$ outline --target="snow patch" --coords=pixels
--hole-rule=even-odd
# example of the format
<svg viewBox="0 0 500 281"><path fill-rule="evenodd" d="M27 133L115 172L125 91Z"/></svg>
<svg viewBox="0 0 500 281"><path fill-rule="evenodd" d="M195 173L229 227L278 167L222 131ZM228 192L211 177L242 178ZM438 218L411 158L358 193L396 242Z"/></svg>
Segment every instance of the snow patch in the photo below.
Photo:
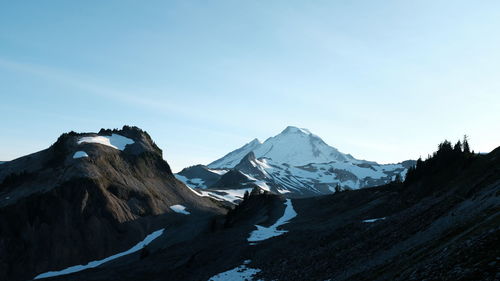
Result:
<svg viewBox="0 0 500 281"><path fill-rule="evenodd" d="M80 271L91 268L94 268L107 262L129 254L136 252L140 250L145 246L149 244L158 237L162 235L165 229L161 229L154 232L145 237L145 239L137 244L133 247L126 251L111 256L104 259L99 260L90 262L85 265L78 265L74 266L58 271L51 271L37 275L34 279L37 279L57 276L64 275Z"/></svg>
<svg viewBox="0 0 500 281"><path fill-rule="evenodd" d="M206 185L204 180L199 178L191 178L191 179L181 175L175 174L174 175L177 179L181 181L186 185L187 185L192 188L207 188L207 185Z"/></svg>
<svg viewBox="0 0 500 281"><path fill-rule="evenodd" d="M175 178L187 185L188 178L184 176L178 174L174 174Z"/></svg>
<svg viewBox="0 0 500 281"><path fill-rule="evenodd" d="M290 190L282 189L277 189L277 191L281 194L291 193L291 191Z"/></svg>
<svg viewBox="0 0 500 281"><path fill-rule="evenodd" d="M212 196L211 192L206 191L198 189L192 188L189 186L185 184L186 189L187 188L198 196L203 197L210 197L214 199L220 201L222 201L225 200L214 196Z"/></svg>
<svg viewBox="0 0 500 281"><path fill-rule="evenodd" d="M245 192L251 192L252 188L245 188L243 189L228 189L218 190L202 191L200 192L204 195L201 196L207 196L215 199L221 201L227 201L231 203L236 204L236 202L243 199Z"/></svg>
<svg viewBox="0 0 500 281"><path fill-rule="evenodd" d="M229 170L223 169L209 169L207 170L213 173L215 173L222 176L222 175L226 174Z"/></svg>
<svg viewBox="0 0 500 281"><path fill-rule="evenodd" d="M240 172L250 180L253 181L257 181L257 179L256 178L252 176L247 174L240 171Z"/></svg>
<svg viewBox="0 0 500 281"><path fill-rule="evenodd" d="M386 217L381 217L383 218L379 218L369 219L363 220L363 223L371 223L381 220L385 220Z"/></svg>
<svg viewBox="0 0 500 281"><path fill-rule="evenodd" d="M403 182L406 178L406 174L407 176L408 169L403 170L400 174L400 177L402 181L403 179Z"/></svg>
<svg viewBox="0 0 500 281"><path fill-rule="evenodd" d="M287 223L297 215L297 214L293 207L291 200L287 198L286 203L286 208L284 214L276 223L269 227L265 227L256 225L257 229L250 233L250 237L247 239L249 242L253 242L262 241L273 237L282 235L282 234L287 232L287 230L278 230L277 228ZM254 242L250 244L255 244Z"/></svg>
<svg viewBox="0 0 500 281"><path fill-rule="evenodd" d="M78 151L74 153L73 158L74 159L82 158L84 157L88 157L88 154L86 152L82 151Z"/></svg>
<svg viewBox="0 0 500 281"><path fill-rule="evenodd" d="M257 181L255 181L254 184L255 184L261 188L262 189L266 191L270 192L270 188L265 181L259 180Z"/></svg>
<svg viewBox="0 0 500 281"><path fill-rule="evenodd" d="M204 180L200 178L193 178L189 180L189 181L197 187L200 188L206 188L207 186L205 184Z"/></svg>
<svg viewBox="0 0 500 281"><path fill-rule="evenodd" d="M186 185L187 188L197 195L201 197L209 197L218 201L225 201L229 202L233 204L236 204L236 202L243 199L245 192L251 192L252 188L234 189L212 190L206 190L191 188L190 186Z"/></svg>
<svg viewBox="0 0 500 281"><path fill-rule="evenodd" d="M135 142L131 139L125 137L118 134L113 134L110 136L101 136L83 137L78 140L78 144L85 143L96 143L108 146L122 151L125 149L126 145L132 144Z"/></svg>
<svg viewBox="0 0 500 281"><path fill-rule="evenodd" d="M256 162L257 164L265 169L272 169L272 167L268 165L267 160L264 158L260 159L256 159Z"/></svg>
<svg viewBox="0 0 500 281"><path fill-rule="evenodd" d="M251 262L250 260L246 260L243 265L241 265L233 269L223 272L211 277L208 281L246 281L253 280L253 276L261 271L260 269L248 268L249 267L245 266Z"/></svg>
<svg viewBox="0 0 500 281"><path fill-rule="evenodd" d="M186 215L188 215L191 213L187 211L186 212L186 207L182 205L172 205L174 206L170 206L170 210L171 208L174 212Z"/></svg>

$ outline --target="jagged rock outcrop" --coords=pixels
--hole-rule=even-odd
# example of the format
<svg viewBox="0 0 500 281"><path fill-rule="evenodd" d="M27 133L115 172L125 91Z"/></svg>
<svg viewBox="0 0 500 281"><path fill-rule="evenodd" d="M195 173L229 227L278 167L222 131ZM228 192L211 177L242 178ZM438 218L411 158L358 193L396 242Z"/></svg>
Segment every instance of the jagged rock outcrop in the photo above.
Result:
<svg viewBox="0 0 500 281"><path fill-rule="evenodd" d="M48 149L0 165L0 280L27 280L40 273L86 262L105 257L130 247L150 232L165 225L171 217L179 216L170 209L171 205L182 204L193 214L221 213L222 209L210 199L199 196L174 177L168 164L162 158L162 153L147 133L138 128L125 126L120 130L102 130L97 134L72 132L64 134Z"/></svg>

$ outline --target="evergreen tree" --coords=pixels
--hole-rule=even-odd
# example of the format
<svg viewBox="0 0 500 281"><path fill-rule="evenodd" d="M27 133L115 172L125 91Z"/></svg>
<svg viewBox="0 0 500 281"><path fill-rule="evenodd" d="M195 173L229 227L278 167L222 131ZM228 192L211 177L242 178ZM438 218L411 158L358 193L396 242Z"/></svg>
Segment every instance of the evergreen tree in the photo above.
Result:
<svg viewBox="0 0 500 281"><path fill-rule="evenodd" d="M261 189L257 186L255 186L252 190L250 194L250 195L254 196L252 195L257 195L261 194Z"/></svg>
<svg viewBox="0 0 500 281"><path fill-rule="evenodd" d="M453 150L451 143L447 140L446 140L438 145L438 149L437 154L450 155Z"/></svg>
<svg viewBox="0 0 500 281"><path fill-rule="evenodd" d="M415 168L418 169L418 168L423 166L423 161L421 157L420 156L416 162L416 164Z"/></svg>
<svg viewBox="0 0 500 281"><path fill-rule="evenodd" d="M460 140L455 144L455 145L453 149L455 153L456 154L460 154L462 151L462 144Z"/></svg>
<svg viewBox="0 0 500 281"><path fill-rule="evenodd" d="M470 148L468 142L468 136L466 135L464 135L462 144L463 146L463 152L466 154L470 154Z"/></svg>
<svg viewBox="0 0 500 281"><path fill-rule="evenodd" d="M420 157L417 161L415 166L409 168L404 182L407 185L423 177L430 179L432 179L437 171L442 171L451 170L450 166L456 167L460 165L465 165L474 159L474 154L470 149L467 136L465 135L462 141L458 141L453 147L450 142L445 140L444 142L440 143L436 152L435 152L424 161Z"/></svg>

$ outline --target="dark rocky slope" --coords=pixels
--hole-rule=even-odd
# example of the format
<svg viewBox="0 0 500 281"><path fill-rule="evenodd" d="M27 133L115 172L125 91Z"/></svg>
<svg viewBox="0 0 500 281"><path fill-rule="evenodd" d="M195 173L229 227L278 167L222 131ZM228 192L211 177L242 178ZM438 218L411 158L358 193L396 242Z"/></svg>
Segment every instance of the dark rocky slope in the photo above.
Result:
<svg viewBox="0 0 500 281"><path fill-rule="evenodd" d="M220 188L220 189L227 188L242 188L247 187L248 183L251 182L243 173L238 170L233 169L231 170L230 170L220 178L217 182L213 184L213 187Z"/></svg>
<svg viewBox="0 0 500 281"><path fill-rule="evenodd" d="M129 248L154 230L179 223L186 218L170 210L171 205L182 204L190 211L193 217L207 218L226 211L210 200L196 195L183 184L175 179L168 164L162 159L162 151L156 146L147 133L137 128L125 126L122 130L102 130L97 134L78 134L73 132L64 134L48 149L0 165L0 280L27 280L39 273L63 268L106 257ZM79 143L82 137L107 136L117 134L133 141L122 150L96 143ZM89 157L74 158L75 151L84 151Z"/></svg>
<svg viewBox="0 0 500 281"><path fill-rule="evenodd" d="M290 231L288 239L270 243L254 258L256 267L263 269L263 276L287 280L498 280L499 259L500 215L500 147L487 155L475 155L468 153L450 153L448 149L440 150L430 159L417 165L416 171L410 171L408 181L364 190L343 192L333 196L295 201L299 216L287 226ZM267 255L283 248L287 248L287 256L283 255L269 259ZM369 224L362 220L382 217L386 218Z"/></svg>
<svg viewBox="0 0 500 281"><path fill-rule="evenodd" d="M416 168L410 171L405 182L395 182L379 187L341 192L326 196L292 200L298 216L283 227L289 232L251 246L246 240L256 224L271 225L283 214L283 199L272 194L253 195L225 217L213 220L210 229L190 240L165 245L143 259L123 260L84 272L53 279L58 280L206 280L212 276L239 266L246 260L252 261L246 266L262 270L254 277L266 280L498 280L500 259L499 243L500 229L500 147L485 156L459 150L451 151L446 144L433 157L425 161L419 161ZM375 221L364 221L376 218L385 218Z"/></svg>
<svg viewBox="0 0 500 281"><path fill-rule="evenodd" d="M155 244L150 250L151 254L144 258L136 257L123 258L114 263L109 263L99 267L74 274L46 279L50 280L77 280L81 281L106 280L207 280L215 274L236 266L244 260L252 257L254 252L247 242L248 235L254 228L255 224L269 226L283 214L283 198L272 194L253 195L241 204L226 217L222 216L213 218L209 228L205 228L203 232L190 239L185 239L181 241L168 241L174 237L180 237L175 233L167 234L165 239L169 242ZM191 227L185 224L183 227L177 228L175 232L184 232Z"/></svg>
<svg viewBox="0 0 500 281"><path fill-rule="evenodd" d="M192 185L193 187L200 188L206 188L212 185L220 179L221 175L212 171L204 165L195 165L190 167L185 168L177 174L183 177L188 181L187 183ZM189 182L189 178L190 179L202 179L202 184L201 182L198 184Z"/></svg>

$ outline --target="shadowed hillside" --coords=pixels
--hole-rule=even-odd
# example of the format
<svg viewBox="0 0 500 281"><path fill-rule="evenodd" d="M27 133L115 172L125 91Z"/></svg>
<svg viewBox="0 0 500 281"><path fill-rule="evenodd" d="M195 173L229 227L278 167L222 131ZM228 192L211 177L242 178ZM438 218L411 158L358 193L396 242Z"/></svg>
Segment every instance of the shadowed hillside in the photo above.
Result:
<svg viewBox="0 0 500 281"><path fill-rule="evenodd" d="M496 280L498 272L498 249L500 233L500 147L486 155L477 155L463 148L449 151L449 142L439 145L438 151L409 172L409 177L403 182L397 180L382 186L357 190L339 192L332 195L292 200L297 216L278 228L285 231L276 236L253 244L247 240L257 224L264 228L272 225L284 214L284 199L274 194L254 192L224 218L220 217L212 222L211 230L189 241L174 243L140 261L128 263L124 261L55 280L200 280L206 280L223 272L243 273L251 268L251 279L274 280Z"/></svg>
<svg viewBox="0 0 500 281"><path fill-rule="evenodd" d="M134 127L125 126L122 130L102 130L97 134L90 133L80 134L73 132L61 135L50 148L3 164L0 168L0 280L26 280L42 272L56 270L109 256L129 248L155 230L176 222L181 218L169 207L180 204L186 207L194 217L209 217L226 211L210 200L197 195L173 176L169 166L162 158L162 153L146 132Z"/></svg>

